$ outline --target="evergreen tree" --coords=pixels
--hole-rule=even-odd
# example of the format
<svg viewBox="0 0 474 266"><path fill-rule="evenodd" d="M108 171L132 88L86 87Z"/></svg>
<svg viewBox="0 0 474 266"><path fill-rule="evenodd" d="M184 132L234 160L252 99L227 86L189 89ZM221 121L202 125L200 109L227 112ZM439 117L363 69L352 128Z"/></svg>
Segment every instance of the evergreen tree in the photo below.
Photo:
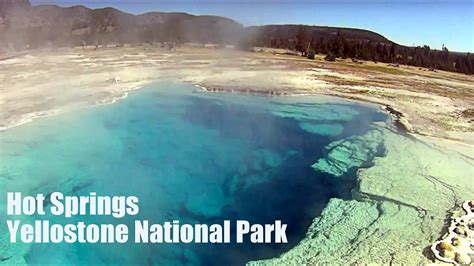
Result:
<svg viewBox="0 0 474 266"><path fill-rule="evenodd" d="M297 51L301 53L302 56L305 56L306 51L307 39L308 39L307 36L304 26L300 25L296 37L296 45L295 47Z"/></svg>

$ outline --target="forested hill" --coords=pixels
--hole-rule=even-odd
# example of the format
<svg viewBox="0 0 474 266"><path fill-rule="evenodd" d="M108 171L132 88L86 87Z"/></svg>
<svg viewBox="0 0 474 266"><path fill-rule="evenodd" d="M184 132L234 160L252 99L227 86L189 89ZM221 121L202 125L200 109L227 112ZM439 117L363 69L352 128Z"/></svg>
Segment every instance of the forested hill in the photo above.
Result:
<svg viewBox="0 0 474 266"><path fill-rule="evenodd" d="M343 28L313 26L301 25L267 25L269 26L252 27L246 28L246 33L240 40L241 47L260 46L279 48L285 48L298 51L304 56L308 54L317 53L326 54L326 60L333 60L336 58L350 58L380 62L409 65L434 69L438 69L469 74L474 74L474 56L469 53L450 52L447 47L443 46L439 50L433 49L428 46L410 47L397 44L378 34L367 30Z"/></svg>
<svg viewBox="0 0 474 266"><path fill-rule="evenodd" d="M232 44L244 49L253 46L262 46L292 49L300 52L304 55L316 53L326 54L329 61L338 58L352 58L402 64L474 74L474 57L468 54L450 52L445 47L441 50L434 50L427 47L409 47L396 44L379 34L367 30L344 28L297 25L270 25L245 28L237 22L227 18L216 16L199 16L183 13L152 12L139 15L129 14L113 8L90 9L83 6L76 6L67 8L51 5L31 6L28 0L0 0L0 51L32 49L44 47L55 47L108 44L167 42L175 44L190 42L228 44Z"/></svg>

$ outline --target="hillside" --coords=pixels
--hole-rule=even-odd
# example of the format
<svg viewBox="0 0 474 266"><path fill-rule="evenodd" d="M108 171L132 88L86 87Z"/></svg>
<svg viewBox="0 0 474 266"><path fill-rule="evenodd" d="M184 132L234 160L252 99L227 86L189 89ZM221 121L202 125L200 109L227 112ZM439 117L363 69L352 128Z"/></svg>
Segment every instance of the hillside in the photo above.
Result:
<svg viewBox="0 0 474 266"><path fill-rule="evenodd" d="M271 40L287 40L293 38L298 31L298 25L273 25L245 28L240 24L230 19L216 16L196 16L184 13L174 13L154 12L138 15L129 14L113 8L91 9L81 6L77 6L66 8L50 5L31 6L28 0L0 0L0 32L5 38L0 39L0 45L12 49L18 49L33 48L45 46L72 46L88 44L161 41L213 43L235 43L244 38L255 37L252 42L256 45L265 45ZM339 31L351 39L390 42L386 38L376 33L364 30L328 27L306 26L316 35L325 39L332 39Z"/></svg>
<svg viewBox="0 0 474 266"><path fill-rule="evenodd" d="M74 46L88 44L120 43L162 41L185 42L204 42L223 43L236 42L235 38L244 30L242 25L230 19L214 16L196 16L184 13L173 13L153 12L140 15L132 15L113 8L90 9L83 6L77 6L65 8L52 5L31 6L28 1L20 2L13 0L0 0L0 34L5 37L0 39L0 45L9 49L17 49L34 48L46 46Z"/></svg>
<svg viewBox="0 0 474 266"><path fill-rule="evenodd" d="M134 15L112 8L90 9L84 6L62 7L50 5L31 6L28 0L0 0L0 51L24 50L45 47L58 47L90 45L134 43L171 42L176 44L189 42L204 43L233 44L244 49L255 46L262 46L295 50L306 56L310 52L328 54L328 60L333 61L337 58L351 58L389 63L404 64L433 69L439 69L470 74L474 74L474 57L469 54L449 52L446 47L441 51L431 49L427 46L419 47L409 47L397 44L377 33L361 29L297 25L272 25L245 27L233 20L217 16L199 16L183 13L152 12L139 15Z"/></svg>
<svg viewBox="0 0 474 266"><path fill-rule="evenodd" d="M358 29L318 26L296 25L266 25L264 26L253 26L246 29L249 34L255 37L255 41L258 46L268 46L272 44L277 45L282 44L288 40L295 39L299 33L303 35L302 37L308 41L312 39L316 40L321 38L328 41L336 38L338 34L343 35L347 40L380 42L389 44L393 43L383 36L374 32L366 30Z"/></svg>

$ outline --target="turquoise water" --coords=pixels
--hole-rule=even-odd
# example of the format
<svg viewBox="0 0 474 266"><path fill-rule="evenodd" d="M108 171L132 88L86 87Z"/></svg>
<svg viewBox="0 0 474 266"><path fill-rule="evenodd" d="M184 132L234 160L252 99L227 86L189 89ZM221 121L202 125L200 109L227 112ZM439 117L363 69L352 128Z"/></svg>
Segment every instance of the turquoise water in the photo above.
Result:
<svg viewBox="0 0 474 266"><path fill-rule="evenodd" d="M388 116L373 107L337 99L321 97L269 97L219 93L220 94L196 93L192 86L172 83L158 83L133 93L127 99L114 104L95 107L53 117L44 118L1 133L0 200L0 259L7 263L10 258L21 256L29 263L59 264L98 263L114 264L199 265L239 265L248 261L274 257L296 245L303 237L313 218L317 216L332 197L350 198L350 191L355 185L354 168L340 178L317 171L310 166L326 155L324 147L335 141L366 133L373 121L386 121ZM31 194L59 191L69 195L86 195L93 191L103 195L137 195L140 199L140 214L136 217L124 217L119 222L131 224L134 219L149 220L154 223L176 220L186 223L220 223L224 220L247 220L253 223L271 223L277 219L288 225L288 244L230 244L220 245L198 244L66 244L8 245L4 229L6 191L20 191ZM44 217L24 217L25 222L32 219L47 219L55 223L73 223L80 220L92 223L118 223L116 219L102 216L65 218L48 216Z"/></svg>

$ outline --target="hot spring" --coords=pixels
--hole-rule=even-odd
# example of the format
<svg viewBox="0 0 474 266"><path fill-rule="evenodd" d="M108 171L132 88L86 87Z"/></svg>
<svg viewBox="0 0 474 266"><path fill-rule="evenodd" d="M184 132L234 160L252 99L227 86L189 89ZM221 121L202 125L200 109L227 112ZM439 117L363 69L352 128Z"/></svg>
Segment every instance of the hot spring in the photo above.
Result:
<svg viewBox="0 0 474 266"><path fill-rule="evenodd" d="M370 166L372 158L383 154L383 146L364 158L340 157L349 167L333 167L331 171L320 171L314 164L326 167L326 158L334 144L341 140L349 140L368 133L374 122L389 123L389 117L375 106L330 97L275 97L222 93L207 93L185 84L167 82L152 84L130 94L128 98L113 104L84 109L43 119L1 132L0 196L0 211L4 212L7 191L16 191L31 195L41 193L46 195L56 191L69 195L87 195L92 192L102 195L134 195L140 199L140 212L137 216L118 219L110 216L75 216L68 218L59 216L21 217L25 221L41 219L60 224L82 222L91 223L133 224L133 220L148 220L154 223L177 220L191 224L212 224L240 220L263 224L280 220L287 225L288 244L158 244L30 244L8 244L4 215L0 216L0 260L7 262L10 257L21 256L30 264L146 264L239 265L249 261L275 257L295 246L304 236L313 219L318 216L331 198L351 199L351 191L356 185L356 169Z"/></svg>

